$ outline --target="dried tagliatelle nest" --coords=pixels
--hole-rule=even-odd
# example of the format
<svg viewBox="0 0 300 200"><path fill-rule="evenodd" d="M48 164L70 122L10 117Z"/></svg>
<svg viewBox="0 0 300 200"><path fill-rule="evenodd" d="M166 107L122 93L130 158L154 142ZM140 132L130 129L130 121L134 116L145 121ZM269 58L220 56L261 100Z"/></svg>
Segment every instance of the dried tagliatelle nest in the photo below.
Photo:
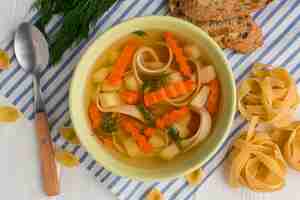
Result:
<svg viewBox="0 0 300 200"><path fill-rule="evenodd" d="M290 126L284 128L278 129L275 130L271 135L274 142L276 142L280 147L283 153L284 158L288 163L291 167L299 171L300 171L300 121L295 121L297 122L293 122Z"/></svg>
<svg viewBox="0 0 300 200"><path fill-rule="evenodd" d="M232 151L230 152L229 159L229 167L230 171L229 176L229 184L233 187L245 186L250 188L251 190L265 192L269 191L273 191L281 189L285 184L285 179L287 168L278 145L271 140L271 138L267 132L257 132L256 127L258 121L258 117L253 117L250 124L247 132L243 132L233 143Z"/></svg>
<svg viewBox="0 0 300 200"><path fill-rule="evenodd" d="M195 170L192 172L186 175L185 176L186 181L187 181L190 186L194 186L200 184L202 182L204 175L204 171L200 168L196 170Z"/></svg>
<svg viewBox="0 0 300 200"><path fill-rule="evenodd" d="M262 64L255 64L252 69L250 77L243 81L238 91L238 107L240 112L242 116L249 120L254 116L258 117L260 122L264 122L276 127L283 127L287 126L291 123L293 114L296 108L299 103L299 96L297 92L297 88L295 82L290 75L286 69L280 67L274 68L270 66Z"/></svg>
<svg viewBox="0 0 300 200"><path fill-rule="evenodd" d="M148 194L146 197L146 200L163 200L165 199L163 195L160 191L161 190L159 190L155 188L153 188Z"/></svg>

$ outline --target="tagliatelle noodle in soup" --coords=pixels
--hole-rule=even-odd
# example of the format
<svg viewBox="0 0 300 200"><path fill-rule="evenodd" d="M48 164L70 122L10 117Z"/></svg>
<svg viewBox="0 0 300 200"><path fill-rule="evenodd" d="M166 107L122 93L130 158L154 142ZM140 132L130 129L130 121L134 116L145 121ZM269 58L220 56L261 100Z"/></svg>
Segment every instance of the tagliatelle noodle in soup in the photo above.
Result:
<svg viewBox="0 0 300 200"><path fill-rule="evenodd" d="M240 112L242 116L249 120L254 116L258 117L260 122L264 122L272 125L276 127L283 127L288 126L291 122L293 114L296 108L299 103L299 97L297 92L297 88L295 82L291 77L286 69L278 67L276 68L269 68L268 65L260 64L255 64L252 69L250 77L246 79L242 82L238 92L238 107Z"/></svg>

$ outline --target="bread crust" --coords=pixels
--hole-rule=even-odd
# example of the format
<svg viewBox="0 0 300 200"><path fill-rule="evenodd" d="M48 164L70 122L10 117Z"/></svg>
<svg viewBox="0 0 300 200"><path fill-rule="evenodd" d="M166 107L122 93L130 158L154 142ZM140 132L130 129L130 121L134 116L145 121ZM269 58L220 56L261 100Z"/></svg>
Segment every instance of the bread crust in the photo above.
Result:
<svg viewBox="0 0 300 200"><path fill-rule="evenodd" d="M178 17L193 23L200 27L210 35L218 44L222 48L230 48L241 53L249 53L263 45L263 37L261 28L254 22L250 15L250 13L266 6L271 0L259 0L254 2L253 0L180 0L169 0L169 6L171 15Z"/></svg>

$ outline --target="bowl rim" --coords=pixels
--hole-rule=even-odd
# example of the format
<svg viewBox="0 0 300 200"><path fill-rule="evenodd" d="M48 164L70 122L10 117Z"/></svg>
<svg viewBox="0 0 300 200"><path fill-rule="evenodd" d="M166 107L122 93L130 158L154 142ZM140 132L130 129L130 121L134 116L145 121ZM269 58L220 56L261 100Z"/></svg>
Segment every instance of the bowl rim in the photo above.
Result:
<svg viewBox="0 0 300 200"><path fill-rule="evenodd" d="M71 121L73 122L77 121L75 109L78 105L74 105L75 101L72 99L76 98L76 78L78 75L80 69L84 63L87 58L88 51L92 51L97 42L98 43L113 32L121 27L131 23L141 23L141 21L164 20L166 23L173 22L179 23L182 26L184 26L194 32L196 32L208 42L215 49L216 53L221 61L224 65L226 72L230 79L228 81L230 86L228 89L231 95L228 100L231 104L229 110L230 113L225 125L223 133L221 137L212 148L210 152L201 162L199 161L196 165L188 167L186 170L182 170L168 175L159 176L145 175L133 175L133 173L120 169L117 167L113 167L106 163L107 161L100 161L88 144L78 131L76 131L78 137L81 143L97 162L103 166L103 167L116 175L127 177L132 179L144 181L163 180L170 179L182 176L195 170L203 166L208 162L214 158L219 152L229 136L230 130L234 120L234 116L236 111L236 88L235 81L232 70L226 57L223 51L211 37L205 32L200 28L191 23L188 22L181 19L169 16L146 16L142 17L136 17L122 22L117 25L110 28L100 35L96 39L85 51L81 57L74 71L71 81L70 88L69 103L70 109L69 107ZM77 130L82 129L75 123L73 123L74 129ZM87 69L91 68L90 65Z"/></svg>

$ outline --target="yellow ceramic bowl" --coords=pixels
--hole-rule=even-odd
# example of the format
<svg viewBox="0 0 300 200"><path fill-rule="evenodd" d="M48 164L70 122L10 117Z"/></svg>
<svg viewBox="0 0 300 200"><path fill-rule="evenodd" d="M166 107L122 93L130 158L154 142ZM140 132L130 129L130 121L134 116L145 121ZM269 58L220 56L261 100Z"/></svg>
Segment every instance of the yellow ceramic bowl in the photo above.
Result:
<svg viewBox="0 0 300 200"><path fill-rule="evenodd" d="M176 18L163 16L152 16L148 17L136 18L122 23L110 29L100 36L88 49L82 57L74 73L70 91L70 111L73 124L76 131L82 144L93 157L103 166L115 174L141 180L158 180L178 177L190 172L202 166L212 158L222 146L228 136L231 125L233 121L236 105L235 83L233 77L231 69L222 51L212 39L204 32L199 28L192 24ZM167 162L159 162L147 163L147 161L137 163L128 161L128 159L119 158L118 156L114 156L101 146L92 135L92 131L89 124L87 113L86 86L94 63L99 55L114 42L134 31L139 30L144 30L147 29L156 29L173 32L189 38L199 44L210 62L215 66L221 85L222 96L221 101L221 108L219 112L211 135L206 141L193 149L176 157L172 160Z"/></svg>

